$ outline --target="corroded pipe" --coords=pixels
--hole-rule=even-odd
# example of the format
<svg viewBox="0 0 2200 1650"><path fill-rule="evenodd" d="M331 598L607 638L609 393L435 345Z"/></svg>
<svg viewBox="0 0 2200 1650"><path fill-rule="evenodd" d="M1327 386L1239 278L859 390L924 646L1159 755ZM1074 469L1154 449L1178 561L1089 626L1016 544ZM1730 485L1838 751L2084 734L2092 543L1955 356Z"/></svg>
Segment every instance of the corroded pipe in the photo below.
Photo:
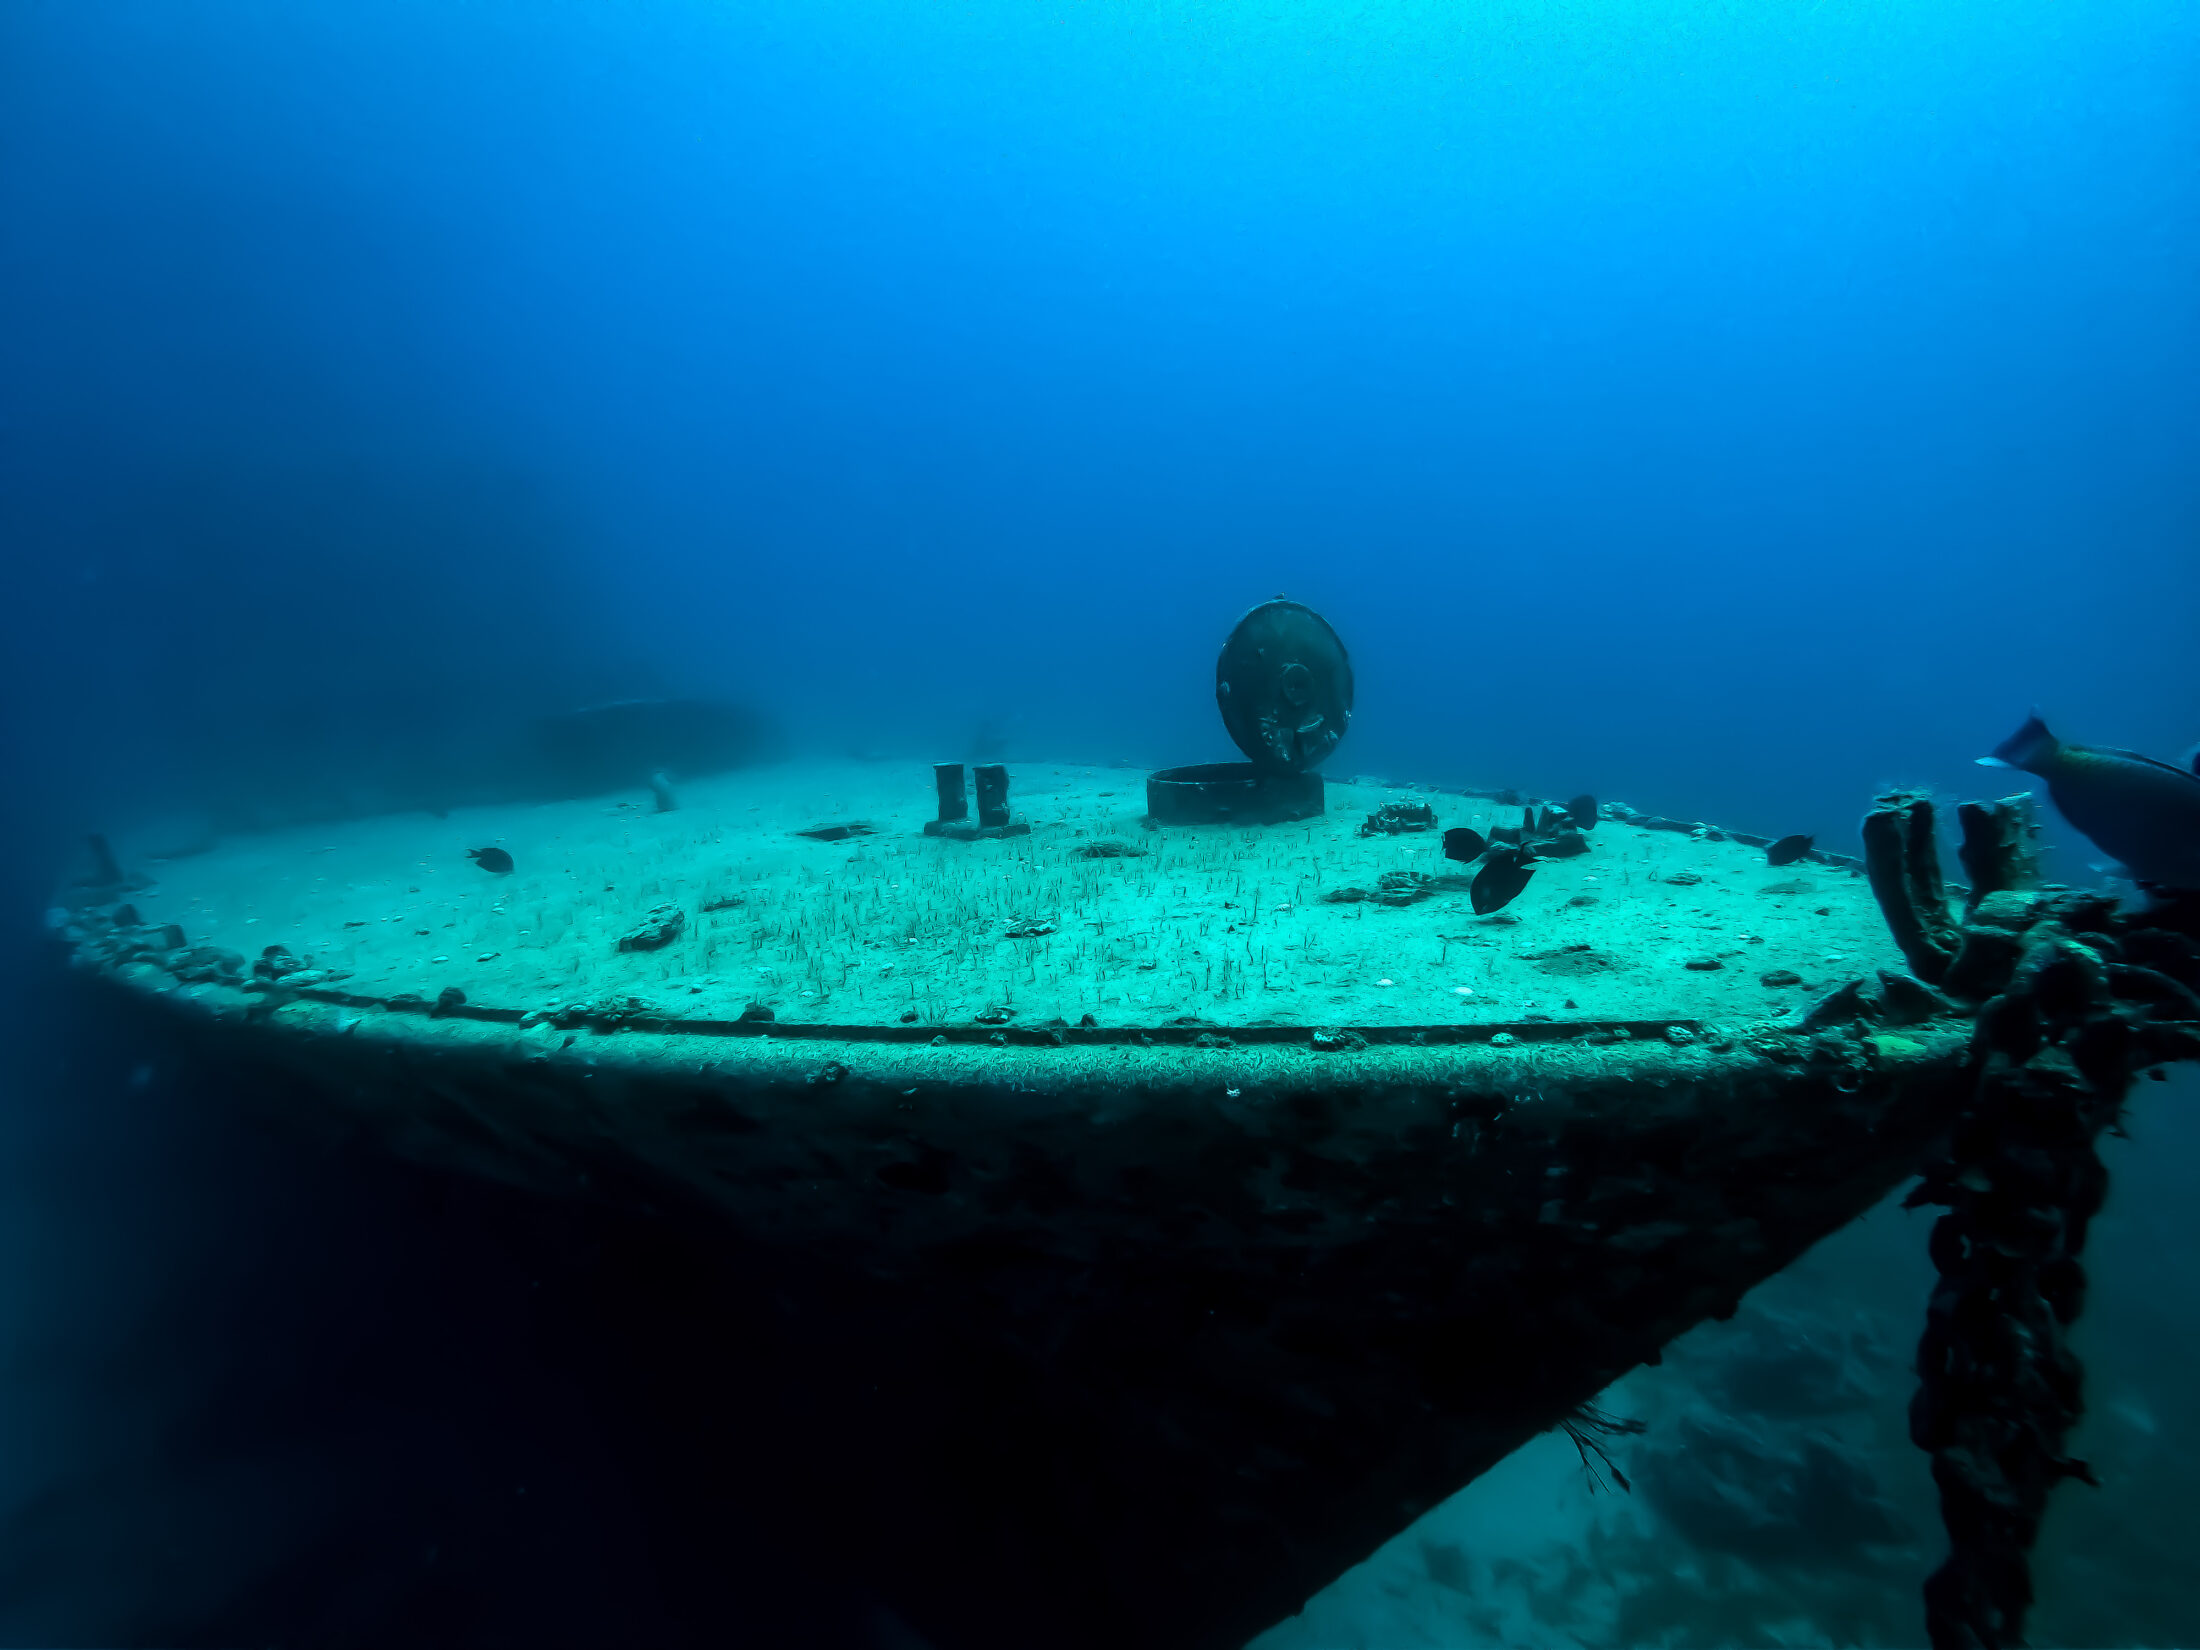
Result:
<svg viewBox="0 0 2200 1650"><path fill-rule="evenodd" d="M2028 890L2039 887L2037 816L2029 793L2021 793L1993 803L1965 802L1957 806L1963 838L1958 852L1969 886L1965 911L1973 911L1989 893Z"/></svg>
<svg viewBox="0 0 2200 1650"><path fill-rule="evenodd" d="M1867 877L1892 935L1917 978L1931 985L1942 981L1959 947L1962 933L1949 912L1934 833L1933 803L1922 794L1897 792L1880 798L1862 825Z"/></svg>

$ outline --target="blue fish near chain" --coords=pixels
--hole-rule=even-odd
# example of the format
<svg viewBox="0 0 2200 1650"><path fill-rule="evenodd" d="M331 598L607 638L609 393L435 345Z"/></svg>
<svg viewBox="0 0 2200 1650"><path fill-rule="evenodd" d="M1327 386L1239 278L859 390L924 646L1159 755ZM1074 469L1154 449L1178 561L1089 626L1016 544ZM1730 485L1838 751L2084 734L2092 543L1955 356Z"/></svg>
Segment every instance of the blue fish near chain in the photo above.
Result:
<svg viewBox="0 0 2200 1650"><path fill-rule="evenodd" d="M2200 777L2189 763L2182 767L2124 750L2066 743L2054 737L2036 711L2018 732L1978 762L1983 765L2018 769L2044 779L2052 802L2068 823L2116 861L2135 882L2166 888L2200 889Z"/></svg>

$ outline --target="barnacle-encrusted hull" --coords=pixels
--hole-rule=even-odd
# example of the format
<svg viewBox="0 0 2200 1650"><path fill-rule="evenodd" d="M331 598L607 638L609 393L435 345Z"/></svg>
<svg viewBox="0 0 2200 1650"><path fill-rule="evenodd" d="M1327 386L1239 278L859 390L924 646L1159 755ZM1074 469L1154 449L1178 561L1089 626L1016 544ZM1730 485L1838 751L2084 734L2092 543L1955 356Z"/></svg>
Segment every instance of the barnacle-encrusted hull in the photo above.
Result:
<svg viewBox="0 0 2200 1650"><path fill-rule="evenodd" d="M69 931L81 967L210 1058L278 1075L253 1087L302 1124L363 1130L409 1157L559 1195L646 1206L734 1258L756 1287L725 1402L753 1422L752 1483L798 1530L837 1546L916 1627L943 1645L1234 1645L1271 1623L1428 1508L1913 1174L1963 1096L1969 1020L1861 1021L1813 1029L1752 977L1729 1014L1704 1011L1728 985L1681 956L1622 958L1634 994L1570 1012L1604 981L1539 968L1568 954L1555 897L1461 950L1494 954L1443 1016L1393 1006L1430 960L1416 955L1315 1022L1222 994L1134 1008L1142 946L1084 982L1100 1024L1047 1024L1036 1012L904 1020L889 988L843 992L844 1019L782 990L776 1021L681 1008L665 969L696 936L637 957L589 932L591 968L651 970L655 1000L505 1001L475 979L439 1005L432 975L363 990L377 957L352 958L347 978L191 979L190 945L149 947L106 906L80 908ZM1620 887L1702 916L1720 894L1764 927L1748 849L1603 826L1594 855ZM1043 814L1024 843L945 844L894 831L828 846L836 868L924 888L923 853L1040 878L1078 834ZM1324 956L1402 939L1454 892L1398 908L1319 902L1348 868L1308 871L1299 940ZM1156 866L1095 859L1099 872L1166 881L1165 902L1221 905L1242 873L1222 857L1203 886L1198 833L1170 833ZM260 907L283 876L308 886L330 856L262 856ZM1347 841L1348 820L1331 840L1339 854L1433 855L1432 839ZM1829 866L1808 897L1871 906L1859 880ZM760 923L764 875L722 883ZM1673 985L1669 1017L1639 1011L1655 978ZM934 972L908 1000L946 1002L953 982ZM684 899L661 874L642 878L638 899ZM1063 933L1082 921L1073 896L1050 913ZM1542 992L1552 1018L1506 997Z"/></svg>

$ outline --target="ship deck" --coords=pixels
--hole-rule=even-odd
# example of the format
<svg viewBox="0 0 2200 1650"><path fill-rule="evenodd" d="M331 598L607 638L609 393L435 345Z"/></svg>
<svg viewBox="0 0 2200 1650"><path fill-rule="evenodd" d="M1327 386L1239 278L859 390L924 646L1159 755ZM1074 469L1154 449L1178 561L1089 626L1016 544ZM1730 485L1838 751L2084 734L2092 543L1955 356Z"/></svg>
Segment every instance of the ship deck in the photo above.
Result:
<svg viewBox="0 0 2200 1650"><path fill-rule="evenodd" d="M1295 826L1145 828L1141 774L1057 765L1018 768L1012 799L1031 834L969 843L921 835L931 805L923 771L850 764L751 771L683 787L679 809L657 814L645 796L387 817L267 833L151 864L158 883L133 897L147 923L177 923L191 944L233 948L251 961L278 945L347 997L432 1003L454 988L470 1007L522 1014L613 1007L703 1029L736 1025L753 1003L787 1026L836 1027L859 1039L978 1024L1148 1029L1190 1020L1232 1031L1301 1027L1417 1028L1463 1037L1570 1023L1737 1025L1776 1016L1841 980L1901 965L1861 876L1814 860L1770 869L1760 848L1604 820L1580 857L1542 861L1530 886L1503 911L1477 917L1435 831L1362 836L1361 821L1387 801L1431 805L1441 826L1517 824L1521 810L1459 793L1332 783L1327 815ZM680 931L659 949L621 949L621 939L670 907ZM484 873L467 850L496 847L513 856L512 873ZM1411 903L1391 904L1384 877L1432 879ZM822 841L797 833L835 826L860 833Z"/></svg>
<svg viewBox="0 0 2200 1650"><path fill-rule="evenodd" d="M743 1483L778 1523L843 1556L924 1633L971 1650L1140 1643L1209 1650L1242 1644L1427 1509L1914 1174L1966 1093L1971 1021L1955 1012L1809 1027L1796 1011L1817 994L1900 963L1864 879L1836 863L1769 868L1759 846L1609 819L1500 912L1477 917L1441 856L1440 827L1515 824L1520 810L1464 793L1333 783L1326 816L1293 826L1145 828L1141 774L1058 764L1017 768L1012 799L1030 834L968 843L927 838L928 772L852 764L755 770L685 787L672 813L637 796L365 820L258 835L171 857L146 840L116 844L134 887L66 890L56 930L85 979L279 1122L677 1231L742 1281L712 1381L740 1428ZM1432 806L1439 830L1363 836L1361 822L1386 802ZM619 942L671 911L678 931L655 950ZM492 875L466 856L495 846L515 869Z"/></svg>

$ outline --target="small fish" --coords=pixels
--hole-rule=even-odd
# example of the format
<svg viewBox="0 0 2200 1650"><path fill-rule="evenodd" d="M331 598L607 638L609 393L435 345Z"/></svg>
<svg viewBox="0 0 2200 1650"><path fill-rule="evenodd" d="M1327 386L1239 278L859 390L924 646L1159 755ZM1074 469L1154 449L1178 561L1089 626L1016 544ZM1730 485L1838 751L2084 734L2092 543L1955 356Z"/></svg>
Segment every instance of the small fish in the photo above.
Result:
<svg viewBox="0 0 2200 1650"><path fill-rule="evenodd" d="M1492 850L1470 886L1470 903L1476 915L1488 915L1501 909L1525 889L1533 875L1533 851L1524 847L1500 848Z"/></svg>
<svg viewBox="0 0 2200 1650"><path fill-rule="evenodd" d="M1795 863L1811 852L1815 838L1808 834L1791 834L1770 844L1766 850L1766 863L1772 867L1782 867Z"/></svg>
<svg viewBox="0 0 2200 1650"><path fill-rule="evenodd" d="M2019 769L2044 779L2056 808L2071 825L2118 862L2136 882L2183 889L2200 888L2200 774L2126 750L2067 744L2055 738L2035 711L2019 731L1979 762L1984 765Z"/></svg>
<svg viewBox="0 0 2200 1650"><path fill-rule="evenodd" d="M1590 794L1585 793L1575 797L1566 804L1565 811L1576 828L1585 832L1593 829L1598 820L1598 806L1596 798Z"/></svg>
<svg viewBox="0 0 2200 1650"><path fill-rule="evenodd" d="M512 856L504 848L492 847L468 850L468 856L484 871L500 875L511 873L515 868Z"/></svg>
<svg viewBox="0 0 2200 1650"><path fill-rule="evenodd" d="M1488 847L1487 839L1471 828L1459 827L1446 830L1443 834L1443 853L1446 858L1461 863L1468 863L1482 855Z"/></svg>

